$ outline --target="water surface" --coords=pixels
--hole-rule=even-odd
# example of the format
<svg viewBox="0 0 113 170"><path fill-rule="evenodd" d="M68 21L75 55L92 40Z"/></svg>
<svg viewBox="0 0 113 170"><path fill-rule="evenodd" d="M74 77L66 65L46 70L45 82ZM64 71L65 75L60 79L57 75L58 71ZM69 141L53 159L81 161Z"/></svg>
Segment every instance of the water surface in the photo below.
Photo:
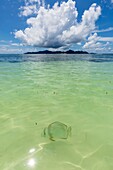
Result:
<svg viewBox="0 0 113 170"><path fill-rule="evenodd" d="M15 55L0 55L0 170L28 170L32 169L39 170L85 170L113 170L113 55L91 55ZM48 138L44 138L42 134L44 128L54 121L60 121L72 127L72 136L67 140L63 140L52 142Z"/></svg>

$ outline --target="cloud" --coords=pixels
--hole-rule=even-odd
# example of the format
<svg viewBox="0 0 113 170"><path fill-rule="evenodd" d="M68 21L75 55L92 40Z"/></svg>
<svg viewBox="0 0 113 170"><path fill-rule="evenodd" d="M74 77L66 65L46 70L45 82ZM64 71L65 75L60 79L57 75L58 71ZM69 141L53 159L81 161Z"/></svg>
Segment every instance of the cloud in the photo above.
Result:
<svg viewBox="0 0 113 170"><path fill-rule="evenodd" d="M113 0L101 0L101 5L111 10L113 9Z"/></svg>
<svg viewBox="0 0 113 170"><path fill-rule="evenodd" d="M99 41L98 43L99 40L99 36L98 38L97 33L92 34L94 35L89 36L88 41L84 44L83 48L87 49L92 48L100 47L101 45Z"/></svg>
<svg viewBox="0 0 113 170"><path fill-rule="evenodd" d="M20 9L19 7L20 12L19 16L27 16L25 17L32 15L33 14L37 14L38 10L39 10L40 6L45 6L45 1L43 0L24 0L25 5L20 7Z"/></svg>
<svg viewBox="0 0 113 170"><path fill-rule="evenodd" d="M43 0L24 0L25 4L25 5L34 4L35 3L36 5L36 3L40 4L45 1Z"/></svg>
<svg viewBox="0 0 113 170"><path fill-rule="evenodd" d="M21 13L20 11L20 16L27 16L37 13L37 9L36 5L27 5L29 6L24 6L20 7Z"/></svg>
<svg viewBox="0 0 113 170"><path fill-rule="evenodd" d="M3 43L0 43L0 53L3 54L15 54L24 53L30 51L36 51L36 49L32 47L26 46L25 46L22 44L17 43L8 41L4 41L4 45Z"/></svg>
<svg viewBox="0 0 113 170"><path fill-rule="evenodd" d="M91 34L88 38L87 42L84 44L83 49L84 49L90 52L103 52L101 53L106 52L113 52L111 51L112 49L113 48L109 47L113 45L109 43L113 42L113 38L111 37L102 37L97 35L97 33L93 33L95 34Z"/></svg>
<svg viewBox="0 0 113 170"><path fill-rule="evenodd" d="M87 36L89 36L91 33L95 28L95 23L101 14L101 8L94 3L94 5L93 3L89 9L90 10L85 10L83 14L80 22L77 21L78 12L75 6L75 1L71 0L66 1L68 2L62 2L61 4L55 3L53 7L51 8L48 6L46 9L44 6L40 6L37 13L35 17L31 17L27 19L27 23L28 27L24 30L20 30L15 32L15 38L17 38L21 40L28 45L33 46L39 47L54 48L64 47L68 46L68 47L75 43L79 43L85 40Z"/></svg>
<svg viewBox="0 0 113 170"><path fill-rule="evenodd" d="M104 42L106 41L113 42L113 37L99 37L100 42L101 41L105 41Z"/></svg>
<svg viewBox="0 0 113 170"><path fill-rule="evenodd" d="M43 6L45 5L45 1L43 0L25 0L25 3L28 4L35 4L33 3L38 4L40 5Z"/></svg>
<svg viewBox="0 0 113 170"><path fill-rule="evenodd" d="M101 32L99 33L106 32L113 31L113 27L110 27L105 29L99 30L94 30L94 32L99 32L97 33Z"/></svg>
<svg viewBox="0 0 113 170"><path fill-rule="evenodd" d="M24 50L22 48L16 47L12 45L7 45L9 44L1 45L0 43L0 53L3 54L8 54L17 53L15 54L19 53L23 53Z"/></svg>

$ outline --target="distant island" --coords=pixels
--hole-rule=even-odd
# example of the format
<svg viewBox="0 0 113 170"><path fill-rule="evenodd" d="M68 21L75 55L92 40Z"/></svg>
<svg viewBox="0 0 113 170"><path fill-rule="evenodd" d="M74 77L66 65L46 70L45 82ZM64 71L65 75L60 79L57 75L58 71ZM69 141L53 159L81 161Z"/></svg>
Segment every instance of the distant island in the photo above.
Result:
<svg viewBox="0 0 113 170"><path fill-rule="evenodd" d="M27 52L24 54L90 54L88 52L84 51L75 51L71 50L65 51L55 51L43 50L45 51L31 52Z"/></svg>

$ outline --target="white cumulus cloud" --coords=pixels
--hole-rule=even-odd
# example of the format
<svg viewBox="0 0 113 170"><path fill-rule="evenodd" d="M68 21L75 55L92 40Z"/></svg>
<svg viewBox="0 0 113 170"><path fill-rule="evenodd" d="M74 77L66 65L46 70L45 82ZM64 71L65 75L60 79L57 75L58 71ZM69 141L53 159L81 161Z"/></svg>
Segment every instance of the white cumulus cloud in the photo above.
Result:
<svg viewBox="0 0 113 170"><path fill-rule="evenodd" d="M90 52L109 52L107 51L111 52L112 48L109 46L112 46L113 38L113 37L102 37L97 35L97 33L93 33L95 34L91 34L88 38L87 42L84 44L83 49L88 50Z"/></svg>
<svg viewBox="0 0 113 170"><path fill-rule="evenodd" d="M27 5L29 6L24 6L20 7L21 13L20 11L20 16L29 16L29 15L37 13L37 9L36 5Z"/></svg>
<svg viewBox="0 0 113 170"><path fill-rule="evenodd" d="M58 3L55 3L53 7L51 9L50 7L46 8L44 6L40 6L35 17L30 17L27 21L28 27L24 30L20 30L15 32L15 37L20 39L25 43L28 45L40 47L52 48L56 48L69 46L75 43L79 43L85 40L91 33L91 32L95 30L95 23L96 21L99 17L101 13L101 8L94 3L94 5L93 3L89 9L90 10L85 10L83 14L80 22L77 21L78 12L75 6L75 1L71 0L66 1L68 2L63 2L59 5Z"/></svg>
<svg viewBox="0 0 113 170"><path fill-rule="evenodd" d="M89 49L94 48L100 47L101 45L100 41L99 43L98 40L99 42L99 38L97 34L98 33L93 33L95 34L90 35L88 38L87 42L84 44L83 48Z"/></svg>
<svg viewBox="0 0 113 170"><path fill-rule="evenodd" d="M43 0L24 0L25 5L20 7L20 9L19 7L20 12L19 16L27 16L25 17L32 15L33 14L37 14L38 10L39 10L40 6L45 6L45 1Z"/></svg>

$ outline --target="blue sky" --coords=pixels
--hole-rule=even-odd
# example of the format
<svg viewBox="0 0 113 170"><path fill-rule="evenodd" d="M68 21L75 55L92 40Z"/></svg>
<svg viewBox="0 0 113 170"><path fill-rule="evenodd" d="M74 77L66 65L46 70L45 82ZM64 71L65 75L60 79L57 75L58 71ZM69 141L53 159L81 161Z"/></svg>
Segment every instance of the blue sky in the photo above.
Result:
<svg viewBox="0 0 113 170"><path fill-rule="evenodd" d="M36 51L45 49L54 50L69 50L67 49L90 51L88 52L107 53L113 53L113 0L75 0L77 1L71 0L64 1L46 0L2 0L0 3L0 22L1 20L0 29L0 53L22 53L28 51Z"/></svg>

